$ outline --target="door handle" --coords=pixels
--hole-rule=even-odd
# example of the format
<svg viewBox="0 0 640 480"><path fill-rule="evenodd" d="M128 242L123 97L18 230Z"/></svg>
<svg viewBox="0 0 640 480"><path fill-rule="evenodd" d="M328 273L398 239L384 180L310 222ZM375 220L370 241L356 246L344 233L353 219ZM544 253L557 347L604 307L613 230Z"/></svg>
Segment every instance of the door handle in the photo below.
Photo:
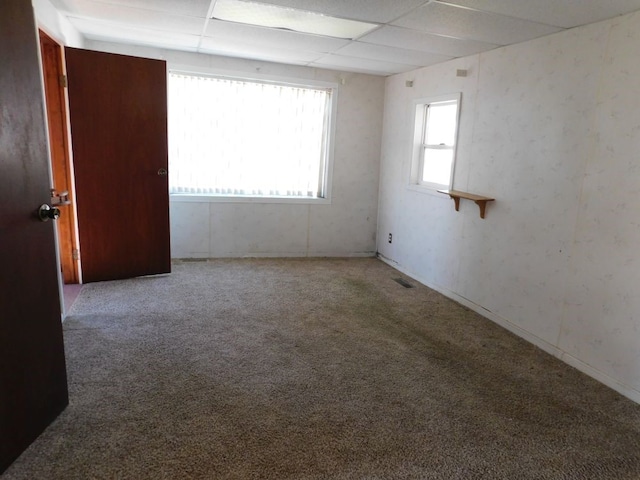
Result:
<svg viewBox="0 0 640 480"><path fill-rule="evenodd" d="M44 204L39 207L38 212L38 216L41 221L45 222L51 219L55 220L59 218L60 214L60 210L56 207L52 207L46 204Z"/></svg>
<svg viewBox="0 0 640 480"><path fill-rule="evenodd" d="M168 173L167 169L164 168L160 168L157 173L159 177L160 176L166 176Z"/></svg>

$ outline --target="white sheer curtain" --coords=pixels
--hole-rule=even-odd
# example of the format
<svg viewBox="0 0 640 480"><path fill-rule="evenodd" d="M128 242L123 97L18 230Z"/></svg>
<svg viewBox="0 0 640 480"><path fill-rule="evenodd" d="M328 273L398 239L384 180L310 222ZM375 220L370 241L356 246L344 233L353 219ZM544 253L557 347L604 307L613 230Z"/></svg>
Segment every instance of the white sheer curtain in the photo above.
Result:
<svg viewBox="0 0 640 480"><path fill-rule="evenodd" d="M171 72L169 78L169 184L171 193L264 196L321 197L323 192L324 163L330 89L317 89L223 78L200 76Z"/></svg>

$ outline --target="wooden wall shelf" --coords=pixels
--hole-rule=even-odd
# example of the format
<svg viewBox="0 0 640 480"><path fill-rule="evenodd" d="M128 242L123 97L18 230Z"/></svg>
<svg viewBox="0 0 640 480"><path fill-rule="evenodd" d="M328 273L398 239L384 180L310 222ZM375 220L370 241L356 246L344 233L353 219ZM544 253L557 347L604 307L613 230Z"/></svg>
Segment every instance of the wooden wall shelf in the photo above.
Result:
<svg viewBox="0 0 640 480"><path fill-rule="evenodd" d="M459 212L459 207L460 199L463 198L471 200L475 202L479 206L480 212L480 218L485 219L485 211L487 202L494 201L495 199L466 192L454 190L438 190L439 193L448 194L450 198L454 199L455 205L455 210Z"/></svg>

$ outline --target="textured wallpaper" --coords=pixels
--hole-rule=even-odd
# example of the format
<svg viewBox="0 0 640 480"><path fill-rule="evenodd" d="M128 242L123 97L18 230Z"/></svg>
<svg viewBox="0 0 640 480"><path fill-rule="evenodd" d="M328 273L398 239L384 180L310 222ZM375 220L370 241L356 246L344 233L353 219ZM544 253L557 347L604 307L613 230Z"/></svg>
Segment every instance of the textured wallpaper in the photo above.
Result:
<svg viewBox="0 0 640 480"><path fill-rule="evenodd" d="M378 249L385 257L415 277L457 299L623 393L640 402L640 239L640 66L640 14L635 13L520 44L387 78L382 152ZM497 198L487 208L486 220L481 220L474 202L461 200L460 212L454 212L453 201L446 196L418 192L408 187L412 121L410 107L415 98L462 91L460 134L454 188ZM468 69L467 77L455 77L456 69ZM393 244L386 243L387 233L393 232Z"/></svg>

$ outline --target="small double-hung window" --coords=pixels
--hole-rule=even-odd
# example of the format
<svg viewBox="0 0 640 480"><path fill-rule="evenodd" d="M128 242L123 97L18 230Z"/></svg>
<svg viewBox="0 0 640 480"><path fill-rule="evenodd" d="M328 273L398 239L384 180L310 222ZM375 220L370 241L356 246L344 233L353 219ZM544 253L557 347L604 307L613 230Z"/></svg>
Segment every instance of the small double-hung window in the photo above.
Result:
<svg viewBox="0 0 640 480"><path fill-rule="evenodd" d="M451 188L452 184L455 161L460 99L460 94L455 94L428 99L419 100L415 104L415 126L412 168L412 184L434 189L441 188Z"/></svg>

